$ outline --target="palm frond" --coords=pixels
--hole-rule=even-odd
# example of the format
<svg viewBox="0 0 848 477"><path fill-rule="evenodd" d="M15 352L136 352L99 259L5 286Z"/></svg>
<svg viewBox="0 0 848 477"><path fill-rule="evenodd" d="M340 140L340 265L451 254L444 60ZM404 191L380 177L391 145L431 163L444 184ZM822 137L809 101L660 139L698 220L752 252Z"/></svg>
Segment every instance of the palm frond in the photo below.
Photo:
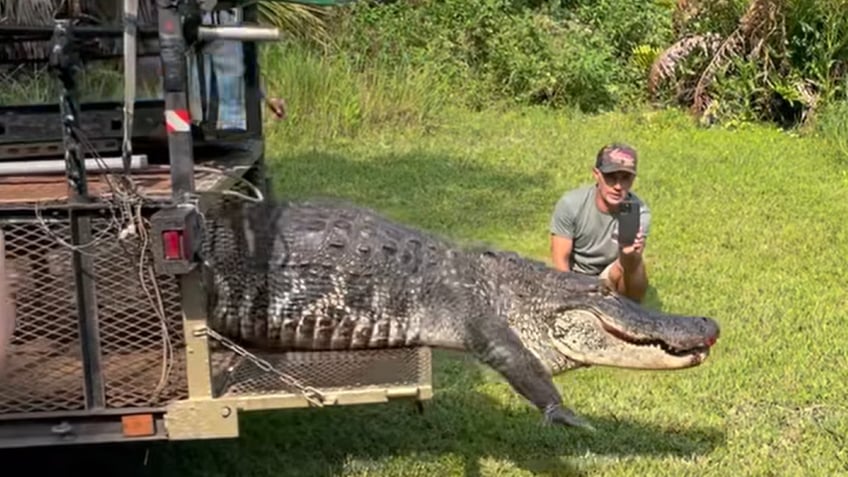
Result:
<svg viewBox="0 0 848 477"><path fill-rule="evenodd" d="M730 63L734 58L739 56L741 49L744 43L744 38L739 30L736 30L724 40L722 42L701 74L694 88L692 110L694 113L699 114L704 111L711 99L706 93L706 89L710 86L715 77L716 73Z"/></svg>
<svg viewBox="0 0 848 477"><path fill-rule="evenodd" d="M781 10L782 4L781 0L752 0L745 13L740 19L738 26L720 45L710 61L701 74L695 87L693 97L692 111L696 114L701 114L708 105L711 100L707 92L717 73L728 66L733 60L745 57L762 61L765 69L769 67L768 53L763 50L764 45L771 40L775 33L780 32L781 36L776 43L782 45L785 35L784 24Z"/></svg>
<svg viewBox="0 0 848 477"><path fill-rule="evenodd" d="M275 1L260 1L258 5L260 20L264 23L277 27L287 36L308 40L323 47L328 44L329 38L325 20L328 10L324 7L312 5L297 4Z"/></svg>
<svg viewBox="0 0 848 477"><path fill-rule="evenodd" d="M721 43L720 35L710 33L708 34L687 36L674 43L659 54L651 66L648 81L649 92L652 96L656 95L657 89L662 82L675 79L678 65L696 51L701 51L708 56L713 56Z"/></svg>
<svg viewBox="0 0 848 477"><path fill-rule="evenodd" d="M0 24L27 26L39 26L49 24L52 20L58 4L62 0L0 0ZM0 59L42 58L47 55L50 46L43 42L32 42L27 41L18 43L6 42L0 48Z"/></svg>
<svg viewBox="0 0 848 477"><path fill-rule="evenodd" d="M696 17L700 11L700 2L693 0L677 0L675 7L672 13L672 27L675 35L681 34L686 26L692 18Z"/></svg>
<svg viewBox="0 0 848 477"><path fill-rule="evenodd" d="M11 24L32 26L37 25L43 25L52 18L56 5L56 0L0 0L0 24Z"/></svg>

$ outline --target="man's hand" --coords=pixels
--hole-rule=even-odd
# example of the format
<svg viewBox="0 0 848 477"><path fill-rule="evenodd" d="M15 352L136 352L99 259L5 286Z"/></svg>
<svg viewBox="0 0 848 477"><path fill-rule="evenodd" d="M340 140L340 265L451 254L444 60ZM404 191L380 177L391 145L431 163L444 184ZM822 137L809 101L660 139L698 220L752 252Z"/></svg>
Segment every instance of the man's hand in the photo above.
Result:
<svg viewBox="0 0 848 477"><path fill-rule="evenodd" d="M266 104L277 120L282 120L286 119L287 115L287 109L285 100L281 98L266 98Z"/></svg>

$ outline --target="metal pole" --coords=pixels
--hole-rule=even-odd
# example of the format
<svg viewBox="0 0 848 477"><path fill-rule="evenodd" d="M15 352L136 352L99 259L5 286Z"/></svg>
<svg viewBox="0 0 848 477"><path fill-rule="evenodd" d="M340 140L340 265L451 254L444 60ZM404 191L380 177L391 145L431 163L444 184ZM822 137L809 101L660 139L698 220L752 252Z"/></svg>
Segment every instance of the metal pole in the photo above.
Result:
<svg viewBox="0 0 848 477"><path fill-rule="evenodd" d="M90 217L73 208L77 204L89 204L91 200L88 194L84 160L78 136L79 123L75 72L80 67L72 24L69 20L58 19L55 24L50 63L53 73L57 75L61 85L60 106L65 154L66 173L69 189L71 241L73 245L72 256L80 337L84 372L84 386L87 409L105 408L105 391L101 365L101 351L94 279L94 266L92 257L87 253L82 253L79 247L92 240Z"/></svg>
<svg viewBox="0 0 848 477"><path fill-rule="evenodd" d="M66 160L40 160L36 161L0 161L0 176L7 175L17 175L24 174L30 175L62 173L66 168ZM107 158L97 159L91 158L85 160L85 170L98 172L113 171L117 171L124 167L124 158L120 157L109 157ZM138 170L147 167L148 163L147 155L141 154L130 156L129 167L132 170Z"/></svg>
<svg viewBox="0 0 848 477"><path fill-rule="evenodd" d="M198 39L205 41L224 40L247 41L251 42L256 41L276 41L280 39L280 32L277 28L273 28L253 26L202 26L198 28Z"/></svg>
<svg viewBox="0 0 848 477"><path fill-rule="evenodd" d="M183 19L178 10L182 6L186 11L199 13L195 0L157 0L160 53L163 69L163 86L165 96L166 124L168 135L173 201L179 206L190 202L189 196L194 190L194 169L193 146L187 90L188 77L186 40L183 34ZM186 371L190 398L209 397L212 391L209 348L206 338L195 335L194 329L206 325L206 298L202 283L202 272L198 266L188 272L178 276L183 318L186 353ZM190 21L199 21L199 18L189 18Z"/></svg>
<svg viewBox="0 0 848 477"><path fill-rule="evenodd" d="M187 87L186 43L182 29L182 19L178 10L179 2L172 0L157 0L160 53L163 70L163 85L165 100L165 118L168 137L173 199L177 204L188 202L188 195L193 193L195 188L193 168L194 164L192 135L191 130L191 118L188 106Z"/></svg>
<svg viewBox="0 0 848 477"><path fill-rule="evenodd" d="M137 79L136 74L137 56L138 0L124 0L124 52L124 79L123 132L122 154L125 174L130 172L132 155L132 142L134 107L136 96L136 85Z"/></svg>

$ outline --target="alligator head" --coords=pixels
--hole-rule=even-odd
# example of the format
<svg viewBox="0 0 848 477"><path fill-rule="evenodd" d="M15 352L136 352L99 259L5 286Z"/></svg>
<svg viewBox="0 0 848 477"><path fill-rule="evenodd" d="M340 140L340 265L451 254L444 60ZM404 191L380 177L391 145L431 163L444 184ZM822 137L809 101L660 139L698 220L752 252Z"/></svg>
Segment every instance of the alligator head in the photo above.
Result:
<svg viewBox="0 0 848 477"><path fill-rule="evenodd" d="M610 290L599 278L571 272L559 272L540 263L516 260L515 256L501 256L499 267L502 273L507 267L512 277L528 277L524 280L514 280L502 285L502 296L509 297L508 318L513 328L553 375L570 368L585 366L607 366L632 369L659 370L683 369L700 365L708 358L710 349L717 341L720 331L718 323L712 318L669 313L648 309Z"/></svg>
<svg viewBox="0 0 848 477"><path fill-rule="evenodd" d="M705 317L679 315L650 310L614 293L601 293L579 297L546 317L544 325L550 346L565 359L581 365L592 365L647 370L680 369L698 366L706 360L719 335L719 326L713 319Z"/></svg>

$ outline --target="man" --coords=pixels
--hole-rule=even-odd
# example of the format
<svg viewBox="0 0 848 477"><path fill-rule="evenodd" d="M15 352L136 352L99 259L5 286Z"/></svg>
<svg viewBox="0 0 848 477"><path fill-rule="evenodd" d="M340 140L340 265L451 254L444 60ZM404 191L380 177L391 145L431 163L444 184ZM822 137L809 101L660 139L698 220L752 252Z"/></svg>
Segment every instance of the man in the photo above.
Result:
<svg viewBox="0 0 848 477"><path fill-rule="evenodd" d="M604 147L598 152L593 170L595 184L580 187L567 192L556 203L550 222L550 249L554 267L563 271L570 271L601 276L615 291L637 302L642 302L647 289L648 281L642 256L650 227L651 213L646 204L630 191L635 179L638 159L636 151L628 145L615 143ZM628 246L620 246L617 239L617 214L620 206L625 200L638 202L640 207L640 228L634 243Z"/></svg>

